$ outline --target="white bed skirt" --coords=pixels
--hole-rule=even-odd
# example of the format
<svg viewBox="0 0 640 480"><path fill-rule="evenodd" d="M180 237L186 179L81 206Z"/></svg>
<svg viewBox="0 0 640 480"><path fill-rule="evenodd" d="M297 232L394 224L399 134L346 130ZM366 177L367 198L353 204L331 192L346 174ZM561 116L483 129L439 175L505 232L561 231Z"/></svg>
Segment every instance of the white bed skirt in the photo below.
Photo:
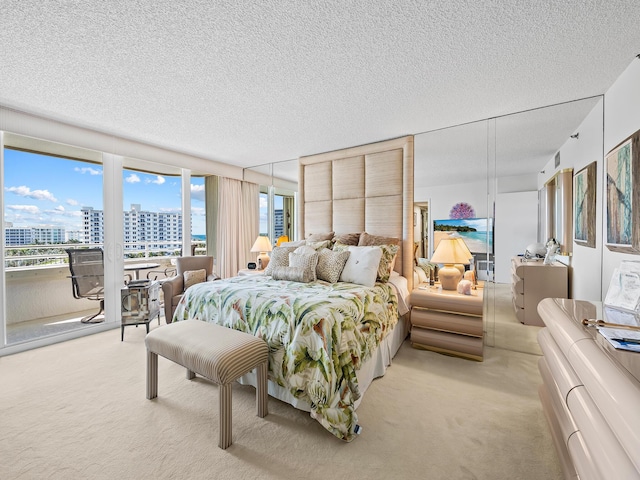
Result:
<svg viewBox="0 0 640 480"><path fill-rule="evenodd" d="M355 403L356 409L364 397L365 392L374 379L383 376L388 368L391 364L393 358L406 338L410 328L409 316L407 315L400 318L392 332L383 340L370 359L366 361L356 373L361 396ZM288 390L269 380L268 385L268 395L290 404L298 409L309 412L311 411L309 404L305 401L294 397ZM256 373L253 371L239 378L238 382L244 385L249 385L256 386Z"/></svg>

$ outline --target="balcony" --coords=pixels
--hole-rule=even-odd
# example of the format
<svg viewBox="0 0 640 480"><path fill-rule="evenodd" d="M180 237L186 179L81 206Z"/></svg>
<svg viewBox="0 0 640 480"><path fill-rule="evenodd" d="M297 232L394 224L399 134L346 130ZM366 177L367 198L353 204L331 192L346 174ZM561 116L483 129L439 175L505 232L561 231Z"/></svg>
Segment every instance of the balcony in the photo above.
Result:
<svg viewBox="0 0 640 480"><path fill-rule="evenodd" d="M11 346L30 342L34 340L58 336L63 336L73 332L80 335L92 330L98 331L108 327L103 324L82 324L80 319L99 310L98 302L87 299L78 300L73 297L67 255L63 248L94 246L102 245L73 244L69 245L5 247L6 323L6 345ZM140 272L141 279L147 276L161 280L165 277L163 270L172 267L172 262L180 253L180 244L175 248L163 249L151 248L159 242L148 242L143 244L128 245L125 251L125 265L154 262L160 265L156 269ZM193 242L192 254L203 255L207 252L203 242ZM119 317L108 322L113 327L120 326ZM127 272L123 272L122 285L129 279Z"/></svg>

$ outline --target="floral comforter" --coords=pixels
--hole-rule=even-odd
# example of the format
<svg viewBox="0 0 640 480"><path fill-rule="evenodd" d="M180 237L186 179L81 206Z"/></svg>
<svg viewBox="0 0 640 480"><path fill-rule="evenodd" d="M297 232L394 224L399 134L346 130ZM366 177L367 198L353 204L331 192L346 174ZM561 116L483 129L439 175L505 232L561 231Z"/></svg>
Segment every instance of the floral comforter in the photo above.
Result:
<svg viewBox="0 0 640 480"><path fill-rule="evenodd" d="M302 283L273 280L269 277L254 275L198 284L188 289L175 312L174 321L197 319L214 323L252 334L264 339L269 346L269 379L286 388L296 397L306 400L311 405L311 415L337 437L351 442L358 427L354 403L360 396L356 372L382 340L398 321L397 297L392 285L377 283L374 288L348 283L329 284L321 281L306 284Z"/></svg>

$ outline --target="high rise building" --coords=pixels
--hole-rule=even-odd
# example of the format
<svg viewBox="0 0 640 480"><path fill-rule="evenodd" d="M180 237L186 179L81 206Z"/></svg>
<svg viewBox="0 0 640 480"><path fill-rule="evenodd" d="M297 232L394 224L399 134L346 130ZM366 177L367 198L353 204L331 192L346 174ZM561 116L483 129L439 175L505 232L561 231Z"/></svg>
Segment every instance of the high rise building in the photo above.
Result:
<svg viewBox="0 0 640 480"><path fill-rule="evenodd" d="M57 244L65 242L65 229L57 227L5 227L5 245L10 246L41 244Z"/></svg>
<svg viewBox="0 0 640 480"><path fill-rule="evenodd" d="M176 248L182 239L182 213L142 211L140 204L132 204L130 210L123 213L124 241L126 250L135 250ZM104 239L103 212L89 207L82 207L84 221L85 243L102 243Z"/></svg>

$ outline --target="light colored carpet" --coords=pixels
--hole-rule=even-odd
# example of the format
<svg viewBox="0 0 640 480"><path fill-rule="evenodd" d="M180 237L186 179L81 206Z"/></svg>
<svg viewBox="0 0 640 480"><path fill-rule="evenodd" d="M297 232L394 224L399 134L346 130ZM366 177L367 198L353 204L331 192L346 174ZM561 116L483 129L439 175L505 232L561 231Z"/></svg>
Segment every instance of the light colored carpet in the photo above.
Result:
<svg viewBox="0 0 640 480"><path fill-rule="evenodd" d="M218 388L204 379L186 380L184 369L160 357L159 362L159 397L153 401L145 400L145 328L130 328L121 344L118 329L1 358L0 479L144 479L148 478L205 479L321 479L332 478L357 479L560 479L561 470L537 395L539 380L536 356L487 347L483 364L416 349L405 342L386 375L372 384L357 412L364 432L351 443L344 443L331 435L305 413L270 398L268 416L262 419L255 415L255 390L250 386L233 385L233 445L226 451L218 449Z"/></svg>
<svg viewBox="0 0 640 480"><path fill-rule="evenodd" d="M488 309L487 322L494 321L493 325L487 324L487 336L485 344L505 349L537 355L543 355L537 340L537 334L542 327L521 324L516 317L512 303L511 284L486 284L485 293Z"/></svg>

